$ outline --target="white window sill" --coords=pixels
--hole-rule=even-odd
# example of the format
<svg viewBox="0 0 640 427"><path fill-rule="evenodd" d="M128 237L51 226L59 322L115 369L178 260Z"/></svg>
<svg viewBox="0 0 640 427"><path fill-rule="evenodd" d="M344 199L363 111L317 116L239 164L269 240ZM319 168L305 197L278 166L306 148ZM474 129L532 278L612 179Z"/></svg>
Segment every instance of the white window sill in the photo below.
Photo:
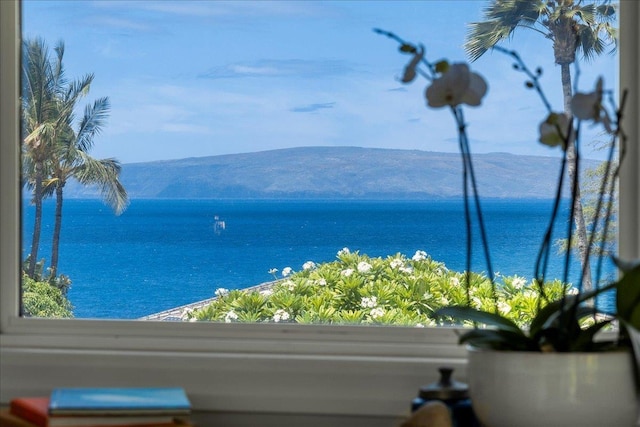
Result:
<svg viewBox="0 0 640 427"><path fill-rule="evenodd" d="M0 401L6 403L12 396L45 395L55 386L182 386L186 388L195 409L213 411L319 414L398 417L407 415L420 386L438 380L437 368L446 365L456 367L456 378L463 379L466 350L457 344L457 338L452 329L383 328L369 327L332 327L293 325L219 325L170 323L138 322L55 321L38 319L14 319L10 328L16 332L0 336L0 370L2 374Z"/></svg>

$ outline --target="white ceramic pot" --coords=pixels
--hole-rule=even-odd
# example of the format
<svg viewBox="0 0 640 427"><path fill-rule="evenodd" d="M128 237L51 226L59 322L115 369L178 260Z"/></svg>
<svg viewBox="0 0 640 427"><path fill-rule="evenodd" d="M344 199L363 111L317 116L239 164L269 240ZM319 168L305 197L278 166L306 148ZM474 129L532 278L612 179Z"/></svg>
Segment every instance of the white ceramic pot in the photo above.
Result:
<svg viewBox="0 0 640 427"><path fill-rule="evenodd" d="M468 378L470 395L475 413L485 427L633 427L638 420L638 404L633 369L633 359L630 352L576 353L561 353L509 352L482 350L469 348Z"/></svg>

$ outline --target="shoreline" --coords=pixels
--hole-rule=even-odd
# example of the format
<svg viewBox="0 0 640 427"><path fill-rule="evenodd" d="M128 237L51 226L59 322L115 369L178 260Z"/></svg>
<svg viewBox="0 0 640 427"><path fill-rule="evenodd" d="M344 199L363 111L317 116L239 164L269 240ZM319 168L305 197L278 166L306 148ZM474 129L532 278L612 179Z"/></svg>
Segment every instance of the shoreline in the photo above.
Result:
<svg viewBox="0 0 640 427"><path fill-rule="evenodd" d="M187 313L193 310L201 308L216 300L219 297L213 297L207 299L198 301L159 312L138 318L137 320L146 321L186 321L185 317ZM255 292L259 292L270 289L276 284L282 281L281 279L271 281L262 283L258 285L240 289L241 291Z"/></svg>

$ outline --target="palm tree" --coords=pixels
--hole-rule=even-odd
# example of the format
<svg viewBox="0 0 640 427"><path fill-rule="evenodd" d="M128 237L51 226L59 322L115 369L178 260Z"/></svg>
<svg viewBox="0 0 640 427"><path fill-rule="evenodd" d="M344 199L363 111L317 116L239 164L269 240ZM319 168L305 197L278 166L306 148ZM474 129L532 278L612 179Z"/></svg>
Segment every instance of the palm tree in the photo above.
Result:
<svg viewBox="0 0 640 427"><path fill-rule="evenodd" d="M581 0L493 0L484 10L485 21L470 23L464 48L472 62L500 42L511 37L516 29L523 28L536 31L552 42L555 62L560 66L562 87L565 112L570 113L570 104L572 96L572 81L570 65L574 63L579 52L587 61L605 52L609 46L616 47L616 29L611 25L615 18L615 7L607 0L586 2ZM591 269L587 255L588 251L588 240L579 186L575 193L574 217L578 250L583 270L583 285L586 291L592 288ZM567 152L569 181L574 182L577 173L576 168L577 163L575 146L570 143Z"/></svg>
<svg viewBox="0 0 640 427"><path fill-rule="evenodd" d="M67 82L63 69L64 44L60 41L54 49L56 58L51 58L43 39L26 40L23 45L23 79L22 100L24 143L22 147L24 185L33 192L32 201L35 207L34 227L27 271L29 278L35 278L42 222L42 203L45 198L56 194L56 213L53 240L50 278L55 279L58 261L58 253L64 185L71 176L86 185L99 185L104 199L119 215L127 205L127 195L118 178L120 171L120 163L113 159L96 160L87 154L93 145L93 139L101 130L109 109L109 102L107 98L98 99L92 106L87 106L77 132L72 129L75 108L79 99L88 93L94 77L92 73L72 82Z"/></svg>
<svg viewBox="0 0 640 427"><path fill-rule="evenodd" d="M39 247L42 218L42 202L46 194L44 182L49 173L48 160L54 143L64 124L63 116L74 106L60 102L64 97L66 83L62 61L65 46L59 42L54 49L56 57L51 59L47 47L43 39L26 40L23 45L22 95L23 145L23 184L33 192L32 202L35 206L34 229L33 233L27 273L29 277L34 278ZM75 99L83 92L85 86L79 86L76 93L70 93L67 98L75 103Z"/></svg>
<svg viewBox="0 0 640 427"><path fill-rule="evenodd" d="M66 184L70 178L74 178L85 186L98 185L104 201L112 207L117 215L122 214L128 203L128 197L125 189L118 179L121 169L119 162L113 158L96 160L88 154L94 143L94 137L100 133L108 114L110 106L108 98L104 97L97 100L91 105L86 106L83 118L75 132L71 127L72 114L68 118L66 130L56 144L51 154L51 178L46 182L46 186L54 188L56 197L55 221L53 234L50 273L50 278L55 279L58 265L60 234L62 221L63 191Z"/></svg>

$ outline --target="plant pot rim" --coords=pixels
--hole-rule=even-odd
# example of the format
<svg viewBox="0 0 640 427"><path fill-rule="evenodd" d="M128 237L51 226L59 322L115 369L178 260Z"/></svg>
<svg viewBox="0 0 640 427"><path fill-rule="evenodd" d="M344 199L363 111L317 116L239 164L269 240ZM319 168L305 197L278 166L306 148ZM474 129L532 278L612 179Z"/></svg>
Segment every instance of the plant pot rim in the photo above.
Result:
<svg viewBox="0 0 640 427"><path fill-rule="evenodd" d="M582 351L560 352L525 351L513 350L499 350L487 348L477 347L471 344L465 344L466 348L469 353L475 353L490 352L502 354L510 353L527 354L536 354L553 356L572 355L582 355L584 356L602 354L612 354L629 353L632 349L628 346L620 345L606 350L598 351L588 351L590 352Z"/></svg>

